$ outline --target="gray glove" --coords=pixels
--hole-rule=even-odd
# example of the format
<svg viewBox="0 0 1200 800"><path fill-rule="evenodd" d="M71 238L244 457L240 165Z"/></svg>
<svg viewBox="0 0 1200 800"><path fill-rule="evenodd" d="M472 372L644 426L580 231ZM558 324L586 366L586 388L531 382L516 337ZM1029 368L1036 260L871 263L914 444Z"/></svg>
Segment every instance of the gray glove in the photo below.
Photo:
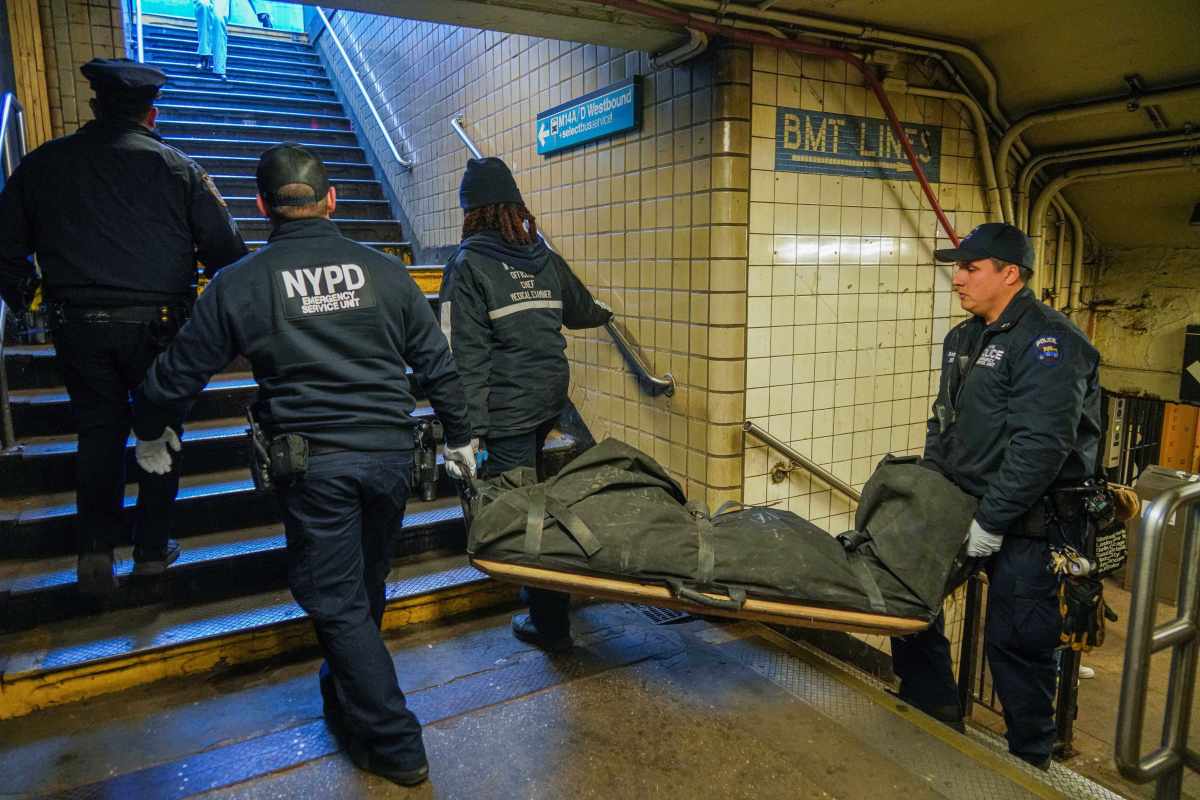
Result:
<svg viewBox="0 0 1200 800"><path fill-rule="evenodd" d="M1000 551L1004 536L986 531L977 521L973 519L968 532L966 553L969 557L984 558Z"/></svg>
<svg viewBox="0 0 1200 800"><path fill-rule="evenodd" d="M164 475L171 471L173 462L171 452L179 452L181 448L180 440L172 428L168 426L158 438L150 440L137 440L135 448L135 457L138 464L146 472L158 475Z"/></svg>
<svg viewBox="0 0 1200 800"><path fill-rule="evenodd" d="M476 452L479 446L479 439L473 438L468 445L460 447L451 447L447 445L443 445L442 453L447 473L453 478L459 480L466 478L474 478L476 474Z"/></svg>

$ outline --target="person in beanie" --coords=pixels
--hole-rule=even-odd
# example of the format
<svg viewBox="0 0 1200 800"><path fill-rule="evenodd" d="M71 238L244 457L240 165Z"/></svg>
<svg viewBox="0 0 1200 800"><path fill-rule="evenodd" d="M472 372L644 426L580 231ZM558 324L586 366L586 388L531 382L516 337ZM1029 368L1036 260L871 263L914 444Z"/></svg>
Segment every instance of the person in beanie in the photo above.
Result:
<svg viewBox="0 0 1200 800"><path fill-rule="evenodd" d="M140 439L156 440L168 420L198 394L213 375L240 354L249 360L259 389L253 411L270 445L269 473L284 522L288 555L288 583L295 599L311 619L326 660L319 673L326 722L358 766L404 786L424 782L429 772L421 727L398 684L394 664L380 634L393 538L401 529L412 477L416 402L406 364L425 391L445 431L447 469L471 476L476 468L465 399L452 357L429 303L404 266L395 259L344 237L332 219L337 199L322 162L304 148L286 142L264 152L257 170L258 210L272 222L269 244L218 274L197 302L195 313L174 344L155 361L135 395L135 430ZM170 467L171 453L163 447L143 464L149 470Z"/></svg>
<svg viewBox="0 0 1200 800"><path fill-rule="evenodd" d="M511 171L500 158L470 159L460 185L460 204L465 214L462 243L445 267L441 292L441 318L467 393L473 435L479 439L479 450L488 452L480 476L489 477L520 466L533 467L544 480L542 454L546 437L568 404L569 370L562 328L581 329L603 326L613 316L609 307L595 300L566 263L539 238L535 218L526 207ZM571 648L568 594L528 587L523 591L530 613L514 616L511 627L517 638L555 652Z"/></svg>
<svg viewBox="0 0 1200 800"><path fill-rule="evenodd" d="M198 258L210 276L248 251L213 181L196 162L164 143L154 129L157 113L154 103L167 79L159 69L126 59L94 59L80 68L96 95L90 103L96 118L72 134L46 143L24 157L0 194L0 295L12 308L23 312L32 301L37 277L30 254L37 254L48 319L77 430L78 587L86 595L105 596L118 586L113 571L113 548L128 538L125 514L126 450L130 429L130 392L186 319L194 300ZM181 547L170 538L172 510L179 483L178 468L160 475L140 471L138 497L132 533L135 576L162 574L179 555ZM182 417L162 435L178 451Z"/></svg>

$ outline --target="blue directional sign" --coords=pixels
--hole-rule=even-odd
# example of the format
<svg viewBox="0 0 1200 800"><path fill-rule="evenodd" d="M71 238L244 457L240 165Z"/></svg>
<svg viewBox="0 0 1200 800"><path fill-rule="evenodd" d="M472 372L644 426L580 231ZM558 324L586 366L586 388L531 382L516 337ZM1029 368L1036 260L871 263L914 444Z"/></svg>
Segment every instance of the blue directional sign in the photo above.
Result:
<svg viewBox="0 0 1200 800"><path fill-rule="evenodd" d="M545 155L601 138L639 127L641 106L639 84L636 77L609 86L540 113L535 120L535 132L538 154Z"/></svg>

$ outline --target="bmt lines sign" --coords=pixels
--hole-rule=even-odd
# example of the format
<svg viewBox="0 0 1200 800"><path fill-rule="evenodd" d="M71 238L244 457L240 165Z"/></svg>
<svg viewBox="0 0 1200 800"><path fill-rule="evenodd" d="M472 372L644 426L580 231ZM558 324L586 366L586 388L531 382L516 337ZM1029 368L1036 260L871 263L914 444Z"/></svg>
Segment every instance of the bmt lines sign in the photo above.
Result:
<svg viewBox="0 0 1200 800"><path fill-rule="evenodd" d="M775 169L780 170L878 178L917 180L896 134L887 120L780 107L777 112ZM929 182L939 182L942 130L940 126L906 123L904 129Z"/></svg>
<svg viewBox="0 0 1200 800"><path fill-rule="evenodd" d="M631 78L540 113L535 120L535 132L538 154L545 155L638 127L641 121L639 84L636 78Z"/></svg>

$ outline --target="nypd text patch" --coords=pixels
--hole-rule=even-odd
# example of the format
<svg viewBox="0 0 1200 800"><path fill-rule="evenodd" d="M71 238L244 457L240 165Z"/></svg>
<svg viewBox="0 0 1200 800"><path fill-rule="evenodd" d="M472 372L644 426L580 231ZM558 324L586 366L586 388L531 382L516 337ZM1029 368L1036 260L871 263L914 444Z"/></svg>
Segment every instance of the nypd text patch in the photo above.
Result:
<svg viewBox="0 0 1200 800"><path fill-rule="evenodd" d="M284 307L285 315L290 319L368 308L376 305L367 270L356 264L332 264L328 265L282 270L276 273L277 284Z"/></svg>
<svg viewBox="0 0 1200 800"><path fill-rule="evenodd" d="M990 368L996 367L1004 356L1005 348L993 344L989 344L981 353L976 362L977 365Z"/></svg>

